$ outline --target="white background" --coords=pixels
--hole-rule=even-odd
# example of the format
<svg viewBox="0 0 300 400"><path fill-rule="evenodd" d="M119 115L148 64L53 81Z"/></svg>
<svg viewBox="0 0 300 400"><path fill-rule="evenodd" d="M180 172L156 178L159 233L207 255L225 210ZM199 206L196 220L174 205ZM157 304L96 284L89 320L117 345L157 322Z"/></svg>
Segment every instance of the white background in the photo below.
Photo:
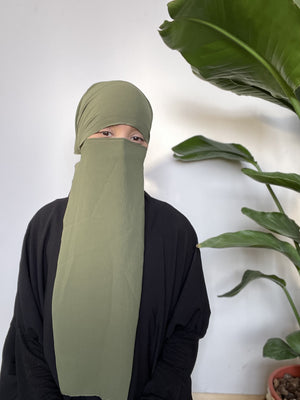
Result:
<svg viewBox="0 0 300 400"><path fill-rule="evenodd" d="M171 147L193 135L202 134L216 140L242 143L252 152L265 171L299 172L300 124L294 113L257 99L237 96L220 90L196 78L180 54L166 47L158 33L158 27L168 16L166 2L159 0L98 1L94 0L11 0L1 4L0 25L1 62L0 67L1 137L0 274L0 349L3 344L12 314L22 239L30 218L44 204L56 198L66 196L70 188L74 164L78 159L73 154L75 110L81 95L93 82L115 79L129 80L138 86L150 100L154 111L152 137L146 164L146 189L154 196L170 202L190 219L196 230L200 241L223 232L256 227L253 223L239 212L242 206L263 210L276 210L263 185L256 183L240 173L238 164L219 161L183 164L172 159ZM245 393L264 393L268 373L283 363L261 358L262 346L268 337L285 335L297 327L287 302L280 288L267 281L257 281L234 299L217 299L217 295L232 288L239 280L245 268L260 269L267 273L276 273L287 279L299 304L298 286L293 268L288 260L272 251L236 249L219 250L203 249L202 256L212 312L210 325L206 338L200 341L198 358L193 374L193 390L199 392ZM290 215L299 221L299 195L293 192L277 189L283 204Z"/></svg>

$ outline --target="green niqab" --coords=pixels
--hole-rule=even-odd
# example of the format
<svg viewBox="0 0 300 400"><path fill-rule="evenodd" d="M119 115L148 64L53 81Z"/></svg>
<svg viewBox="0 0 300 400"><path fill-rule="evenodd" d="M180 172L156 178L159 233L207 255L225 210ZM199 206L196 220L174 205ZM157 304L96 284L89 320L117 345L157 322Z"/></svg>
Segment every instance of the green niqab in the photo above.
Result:
<svg viewBox="0 0 300 400"><path fill-rule="evenodd" d="M76 117L76 137L75 152L81 153L81 160L76 166L68 203L65 215L52 303L53 331L56 362L59 383L62 394L72 396L98 396L103 400L127 400L132 368L135 338L141 296L144 244L144 204L143 163L147 148L126 139L99 138L85 140L92 134L108 126L119 124L131 125L140 131L148 142L152 119L151 106L142 92L130 83L121 81L96 83L85 93L78 106Z"/></svg>

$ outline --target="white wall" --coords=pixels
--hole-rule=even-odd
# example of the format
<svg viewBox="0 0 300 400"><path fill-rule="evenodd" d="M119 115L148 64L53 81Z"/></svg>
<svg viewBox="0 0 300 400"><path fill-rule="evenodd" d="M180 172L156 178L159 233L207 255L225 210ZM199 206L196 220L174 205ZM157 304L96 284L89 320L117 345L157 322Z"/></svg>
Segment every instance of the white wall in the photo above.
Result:
<svg viewBox="0 0 300 400"><path fill-rule="evenodd" d="M2 4L0 18L1 62L0 66L1 104L1 161L0 250L1 254L0 307L0 349L3 343L12 313L21 245L27 223L38 208L55 198L66 196L70 187L76 157L72 153L73 149L75 109L82 94L92 83L103 80L122 79L131 81L141 88L151 101L154 111L152 138L146 165L146 188L152 195L168 201L188 216L196 229L200 240L222 232L255 227L239 211L242 206L265 210L274 209L266 189L239 173L239 166L228 162L210 161L201 163L181 164L172 159L171 147L192 135L203 134L217 140L240 142L250 149L265 170L279 170L299 173L300 123L295 115L277 106L255 99L241 98L213 87L193 76L188 65L179 54L166 47L157 32L159 25L168 17L166 1L70 0L12 0ZM299 304L295 274L290 273L292 266L287 260L271 251L255 250L219 250L203 249L202 254L212 311L211 323L206 338L200 342L198 359L193 375L193 391L236 393L264 393L267 375L279 363L261 358L262 345L268 337L284 335L296 327L290 309L279 288L268 282L258 281L234 299L219 299L217 295L229 289L238 282L244 268L260 269L268 273L277 273L289 280ZM299 201L295 193L277 189L287 210L299 221Z"/></svg>

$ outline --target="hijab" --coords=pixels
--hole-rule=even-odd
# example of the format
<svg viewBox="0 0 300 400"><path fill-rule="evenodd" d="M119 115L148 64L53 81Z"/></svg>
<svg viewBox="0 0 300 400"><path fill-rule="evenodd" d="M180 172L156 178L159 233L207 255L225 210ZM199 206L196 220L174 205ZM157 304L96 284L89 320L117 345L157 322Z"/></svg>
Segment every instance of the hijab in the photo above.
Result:
<svg viewBox="0 0 300 400"><path fill-rule="evenodd" d="M75 153L81 154L81 158L76 167L63 224L63 230L53 293L52 308L54 347L59 385L62 394L72 396L98 396L103 400L126 400L130 383L142 285L144 245L144 197L143 164L147 148L123 138L87 138L105 127L120 124L124 124L132 126L141 132L148 143L152 119L152 110L149 102L141 91L130 83L122 81L98 82L90 87L81 99L76 112L76 130Z"/></svg>

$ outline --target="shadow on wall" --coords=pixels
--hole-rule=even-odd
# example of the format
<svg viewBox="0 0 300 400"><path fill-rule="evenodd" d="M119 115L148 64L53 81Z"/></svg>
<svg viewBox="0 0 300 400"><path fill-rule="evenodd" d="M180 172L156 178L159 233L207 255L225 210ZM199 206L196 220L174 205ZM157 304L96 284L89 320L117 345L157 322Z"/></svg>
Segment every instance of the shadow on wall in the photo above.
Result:
<svg viewBox="0 0 300 400"><path fill-rule="evenodd" d="M226 93L226 105L223 107L218 104L211 104L200 98L193 100L175 96L165 105L167 113L181 122L193 121L200 125L208 121L218 124L225 121L232 126L247 128L249 124L266 124L274 128L283 127L286 132L295 133L299 134L300 122L296 114L289 110L281 107L274 104L268 103L263 100L244 96L240 97L234 94ZM241 100L244 100L244 104L241 107Z"/></svg>
<svg viewBox="0 0 300 400"><path fill-rule="evenodd" d="M194 223L200 220L204 223L206 228L203 234L207 237L219 233L223 230L243 229L246 217L238 211L244 206L260 209L265 209L273 207L272 200L268 196L263 185L259 185L240 172L241 165L230 161L214 160L186 163L178 161L171 157L158 163L147 170L145 174L145 189L153 196L171 203L188 217ZM249 228L253 227L250 220Z"/></svg>
<svg viewBox="0 0 300 400"><path fill-rule="evenodd" d="M166 113L170 114L174 117L175 123L188 128L193 131L188 137L198 134L202 134L216 140L223 141L234 141L250 147L250 151L258 151L273 148L275 153L281 154L282 147L300 145L300 122L295 114L278 106L270 104L258 99L245 99L252 100L248 106L234 109L234 104L230 109L226 109L194 101L175 98L166 105ZM185 130L185 136L182 140L187 138Z"/></svg>

